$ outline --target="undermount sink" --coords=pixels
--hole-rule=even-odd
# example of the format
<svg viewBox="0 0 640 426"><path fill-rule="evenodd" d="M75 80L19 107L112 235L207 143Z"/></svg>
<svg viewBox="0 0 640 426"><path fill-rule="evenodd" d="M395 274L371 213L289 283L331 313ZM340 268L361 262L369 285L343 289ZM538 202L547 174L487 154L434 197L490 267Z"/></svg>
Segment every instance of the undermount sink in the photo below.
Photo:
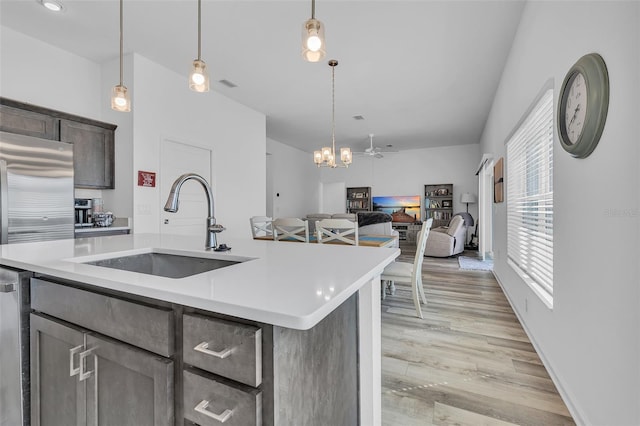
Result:
<svg viewBox="0 0 640 426"><path fill-rule="evenodd" d="M170 278L182 278L241 263L240 261L188 256L154 252L151 252L84 262L85 264L115 269Z"/></svg>

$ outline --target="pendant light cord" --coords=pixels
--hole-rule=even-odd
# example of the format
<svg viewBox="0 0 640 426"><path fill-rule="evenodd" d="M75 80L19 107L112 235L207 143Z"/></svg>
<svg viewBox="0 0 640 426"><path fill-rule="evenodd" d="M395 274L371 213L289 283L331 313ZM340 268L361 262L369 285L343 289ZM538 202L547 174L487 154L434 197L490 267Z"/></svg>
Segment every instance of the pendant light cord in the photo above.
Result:
<svg viewBox="0 0 640 426"><path fill-rule="evenodd" d="M123 84L123 0L120 0L120 86L124 85Z"/></svg>
<svg viewBox="0 0 640 426"><path fill-rule="evenodd" d="M197 55L199 62L201 59L201 0L198 0L198 57Z"/></svg>
<svg viewBox="0 0 640 426"><path fill-rule="evenodd" d="M335 154L336 156L335 147L335 67L337 63L333 65L332 66L332 146L334 158L334 162L335 160Z"/></svg>
<svg viewBox="0 0 640 426"><path fill-rule="evenodd" d="M312 0L312 10L311 19L315 19L315 0Z"/></svg>

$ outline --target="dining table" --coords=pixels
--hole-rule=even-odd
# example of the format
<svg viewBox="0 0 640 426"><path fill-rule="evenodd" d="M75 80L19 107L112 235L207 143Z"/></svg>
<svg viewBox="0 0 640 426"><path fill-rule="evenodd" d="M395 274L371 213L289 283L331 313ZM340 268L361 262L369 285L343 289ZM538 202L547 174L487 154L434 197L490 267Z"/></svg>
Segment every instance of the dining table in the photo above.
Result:
<svg viewBox="0 0 640 426"><path fill-rule="evenodd" d="M398 237L393 235L376 235L372 234L370 235L360 235L358 240L359 246L372 247L394 247ZM253 239L260 240L273 241L273 236L257 236ZM347 243L340 241L330 241L325 244L348 245ZM310 237L309 243L317 243L317 238L315 235ZM301 242L292 238L290 239L284 239L278 241L293 242Z"/></svg>

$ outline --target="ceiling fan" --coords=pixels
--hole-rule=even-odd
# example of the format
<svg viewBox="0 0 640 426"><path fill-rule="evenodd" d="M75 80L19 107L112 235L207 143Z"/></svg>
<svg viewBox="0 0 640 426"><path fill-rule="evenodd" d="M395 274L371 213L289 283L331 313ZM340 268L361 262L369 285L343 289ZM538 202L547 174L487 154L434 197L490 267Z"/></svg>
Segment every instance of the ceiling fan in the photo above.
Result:
<svg viewBox="0 0 640 426"><path fill-rule="evenodd" d="M363 151L359 152L353 152L353 154L364 156L370 156L376 158L383 158L382 153L394 153L399 151L383 150L383 148L379 147L373 145L373 138L374 134L369 134L370 146Z"/></svg>

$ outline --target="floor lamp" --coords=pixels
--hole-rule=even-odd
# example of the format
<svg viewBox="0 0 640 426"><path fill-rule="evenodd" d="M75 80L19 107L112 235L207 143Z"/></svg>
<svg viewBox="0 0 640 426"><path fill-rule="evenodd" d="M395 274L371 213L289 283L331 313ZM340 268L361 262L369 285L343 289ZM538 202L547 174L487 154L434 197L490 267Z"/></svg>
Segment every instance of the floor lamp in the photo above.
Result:
<svg viewBox="0 0 640 426"><path fill-rule="evenodd" d="M467 192L461 195L461 200L460 198L461 203L467 204L466 205L466 210L468 214L468 205L471 203L475 203L477 202L476 197L475 195ZM468 246L471 243L473 236L472 236L467 244Z"/></svg>

